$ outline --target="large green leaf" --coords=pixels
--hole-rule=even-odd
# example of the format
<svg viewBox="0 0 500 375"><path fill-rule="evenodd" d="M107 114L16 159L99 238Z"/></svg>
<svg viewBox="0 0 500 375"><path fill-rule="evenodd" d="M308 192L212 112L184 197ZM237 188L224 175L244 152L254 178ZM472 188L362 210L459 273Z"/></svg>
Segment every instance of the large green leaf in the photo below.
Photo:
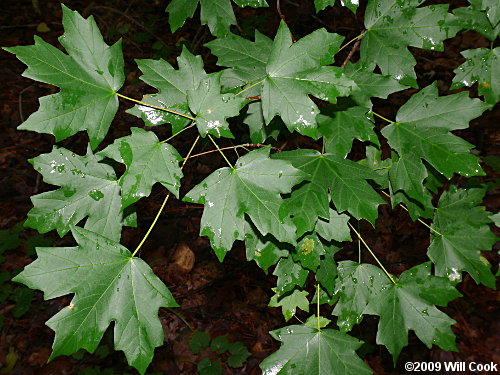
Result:
<svg viewBox="0 0 500 375"><path fill-rule="evenodd" d="M484 210L484 207L476 207L481 202L485 192L483 189L458 189L453 185L449 190L444 192L439 201L435 214L432 226L438 233L431 231L431 244L428 250L428 256L436 264L436 274L447 277L453 281L460 280L462 271L468 272L476 281L495 289L495 278L491 271L489 262L481 255L480 250L491 250L497 239L488 226L491 221L489 212Z"/></svg>
<svg viewBox="0 0 500 375"><path fill-rule="evenodd" d="M111 122L118 108L118 99L115 92L119 90L124 82L123 59L121 48L121 41L110 47L105 44L93 18L84 19L77 13L63 5L63 25L66 33L58 39L69 55L65 53L35 36L35 45L4 48L13 53L28 66L23 76L60 87L60 93L40 98L40 108L27 119L18 129L30 130L54 135L57 142L83 130L87 130L91 145L94 150L107 134Z"/></svg>
<svg viewBox="0 0 500 375"><path fill-rule="evenodd" d="M434 343L445 350L457 350L455 344L455 337L451 329L455 321L435 307L435 305L445 306L451 301L461 295L452 285L447 278L431 276L431 263L427 262L414 267L402 273L395 285L387 279L386 283L375 297L372 293L363 314L380 315L377 336L377 343L385 345L396 361L402 348L408 344L408 331L413 330L419 339L430 349ZM365 283L361 288L367 287Z"/></svg>
<svg viewBox="0 0 500 375"><path fill-rule="evenodd" d="M182 54L177 58L178 70L174 69L169 63L163 60L136 60L137 63L142 73L141 80L157 89L158 93L144 96L143 102L171 110L186 115L190 115L188 104L187 95L188 91L198 89L201 81L207 77L203 67L203 62L200 56L193 56L186 47L183 47ZM171 122L174 134L179 131L189 122L189 119L178 115L143 105L137 105L127 112L143 119L146 125L152 126Z"/></svg>
<svg viewBox="0 0 500 375"><path fill-rule="evenodd" d="M326 66L333 62L333 56L338 50L343 38L336 34L329 33L324 29L320 29L293 43L290 31L284 22L280 23L266 67L266 76L263 82L261 96L264 118L268 124L276 115L280 115L284 122L291 131L295 130L305 135L316 137L316 116L319 112L318 107L308 96L310 94L320 99L335 103L338 96L348 96L356 86L354 82L345 76L342 69L338 67Z"/></svg>
<svg viewBox="0 0 500 375"><path fill-rule="evenodd" d="M85 156L77 155L66 149L55 147L50 153L38 156L30 161L36 170L41 173L45 182L54 185L62 186L60 189L39 194L31 197L34 207L28 214L28 218L24 225L38 230L42 234L55 228L61 237L69 231L71 226L78 224L83 218L88 217L84 227L116 241L120 239L122 223L120 187L112 167L100 162L103 158L93 154L90 148Z"/></svg>
<svg viewBox="0 0 500 375"><path fill-rule="evenodd" d="M167 143L160 142L155 134L149 131L133 127L131 135L116 139L114 143L99 153L99 155L103 155L125 164L127 168L125 172L120 179L120 185L122 189L122 209L144 197L149 196L153 183L160 182L177 197L179 197L180 180L183 175L178 163L183 159L174 148Z"/></svg>
<svg viewBox="0 0 500 375"><path fill-rule="evenodd" d="M219 36L223 36L227 34L231 25L235 25L236 21L230 0L172 0L165 10L169 13L169 22L171 27L171 31L174 32L183 25L187 18L192 18L195 11L200 2L201 8L200 14L202 24L208 25L213 35ZM240 7L249 6L254 7L268 7L266 0L232 0Z"/></svg>
<svg viewBox="0 0 500 375"><path fill-rule="evenodd" d="M289 162L281 160L273 160L269 158L269 148L264 148L250 152L237 160L235 168L222 168L214 172L185 195L184 200L205 205L201 223L200 234L208 236L218 257L222 262L225 255L230 249L235 240L244 238L246 213L260 233L264 235L270 233L278 240L284 242L295 243L295 228L282 205L283 201L280 194L289 193L294 185L304 180L305 174L291 166Z"/></svg>
<svg viewBox="0 0 500 375"><path fill-rule="evenodd" d="M467 128L470 120L481 115L489 106L477 99L470 99L466 92L442 97L438 97L437 85L433 84L423 89L418 93L413 95L408 102L399 109L395 122L382 129L382 133L387 139L392 148L398 152L400 159L390 172L389 177L393 192L401 191L424 205L428 204L429 196L421 185L427 173L420 159L425 159L438 171L449 179L456 172L466 177L484 174L478 162L478 158L470 153L471 144L454 135L449 131Z"/></svg>
<svg viewBox="0 0 500 375"><path fill-rule="evenodd" d="M64 308L47 322L48 326L56 332L51 359L61 355L70 355L82 348L93 353L110 323L114 321L114 340L116 349L124 351L129 364L135 367L143 375L153 357L154 348L163 344L163 329L157 315L159 307L174 307L178 306L168 289L154 274L149 266L141 259L132 257L130 252L118 243L83 228L73 227L72 232L79 247L37 248L38 259L12 280L24 284L33 289L43 290L45 299L50 299L69 294L75 295L69 306Z"/></svg>
<svg viewBox="0 0 500 375"><path fill-rule="evenodd" d="M366 33L363 38L360 49L362 64L376 63L384 75L390 75L405 84L416 87L416 77L413 67L417 63L408 49L408 46L443 51L443 40L453 37L460 27L449 26L454 16L447 12L448 4L417 7L425 1L421 0L393 1L381 0L373 0L368 2L365 14L365 21Z"/></svg>
<svg viewBox="0 0 500 375"><path fill-rule="evenodd" d="M270 332L273 338L282 342L281 348L263 361L260 365L264 375L296 375L300 374L315 375L367 375L372 373L368 367L354 352L363 344L354 338L338 331L330 329L321 330L305 325L292 325Z"/></svg>
<svg viewBox="0 0 500 375"><path fill-rule="evenodd" d="M500 81L498 78L500 75L500 47L493 49L482 48L476 49L471 49L461 52L466 61L454 71L456 75L453 79L452 89L459 88L465 86L471 86L478 81L478 93L483 96L488 103L492 105L496 104L500 99Z"/></svg>
<svg viewBox="0 0 500 375"><path fill-rule="evenodd" d="M385 203L373 189L366 180L376 177L375 173L367 167L335 155L329 154L322 154L314 150L301 149L303 150L288 151L273 155L273 158L290 161L294 167L299 169L308 174L312 184L318 185L318 192L322 191L323 196L328 196L328 190L330 190L331 198L338 212L347 211L358 219L365 218L373 224L378 215L378 205Z"/></svg>

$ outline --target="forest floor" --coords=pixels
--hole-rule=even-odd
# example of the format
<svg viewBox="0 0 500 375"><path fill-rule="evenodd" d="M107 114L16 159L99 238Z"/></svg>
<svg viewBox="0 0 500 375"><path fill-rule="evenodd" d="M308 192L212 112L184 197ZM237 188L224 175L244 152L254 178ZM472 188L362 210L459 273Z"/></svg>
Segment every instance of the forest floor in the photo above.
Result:
<svg viewBox="0 0 500 375"><path fill-rule="evenodd" d="M52 136L16 130L17 126L38 108L38 97L57 92L57 88L21 77L25 66L11 54L0 50L0 131L0 231L0 242L13 241L16 247L0 254L0 310L0 371L15 375L75 374L80 375L137 373L127 365L122 352L112 351L112 331L108 330L96 354L81 353L57 358L47 365L54 333L43 323L69 303L70 296L44 302L42 292L33 292L7 280L34 259L34 246L65 246L73 244L69 236L62 239L52 232L43 236L15 224L24 222L31 207L30 196L53 189L44 183L27 160L51 150L54 140ZM267 307L276 277L267 275L254 264L246 261L244 247L239 242L222 263L218 262L207 239L198 235L202 207L171 200L140 254L169 288L180 305L178 311L195 329L207 332L213 337L226 334L230 341L242 341L252 353L244 367L235 370L224 366L224 374L260 374L258 364L280 346L267 332L285 325L280 309ZM150 89L137 78L141 75L133 59L162 57L173 64L184 43L193 53L203 55L208 71L216 71L215 59L203 45L212 38L206 27L200 27L198 15L175 34L170 33L164 1L116 0L97 2L74 0L64 4L86 16L93 14L108 44L122 38L127 73L124 94L138 99ZM446 352L436 347L428 349L412 333L395 366L385 347L374 345L378 319L367 317L351 334L368 342L359 353L376 374L403 374L406 361L431 361L500 362L498 292L478 285L467 274L457 288L464 296L442 309L458 322L453 326L459 352ZM395 275L425 260L429 241L428 229L410 220L404 210L386 205L380 208L376 231L367 223L360 225L365 239ZM34 34L55 45L62 32L60 1L40 1L40 14L30 0L4 2L0 18L0 46L32 45ZM187 345L192 333L184 322L168 310L161 309L159 313L165 334L165 345L155 351L154 360L148 370L150 374L196 374L195 363L207 355L216 360L221 357L205 351L195 356ZM454 69L464 61L459 51L487 46L487 40L472 32L466 32L445 42L445 52L412 49L418 62L416 69L419 86L424 87L437 79L440 95L448 94ZM495 212L500 209L498 160L500 153L499 106L471 122L470 128L456 133L476 146L477 154L489 162L483 166L488 175L480 179L491 187L485 199L486 209ZM362 17L356 17L346 9L330 9L315 16L312 1L304 1L299 5L284 1L282 7L289 26L298 38L320 27L342 34L349 40L357 36L362 28ZM129 248L134 248L147 230L165 195L165 189L156 184L150 197L137 204L139 228L125 228L121 242ZM280 20L274 6L265 10L237 9L241 32L246 33L255 25L263 32L272 37ZM217 152L188 161L181 195L222 164ZM102 147L114 139L128 134L131 126L143 126L142 121L124 112L131 104L123 102ZM376 100L377 111L390 119L415 90L410 89L391 95L388 100ZM59 144L81 154L85 151L87 138L79 134L63 141ZM186 132L175 139L174 145L184 156L192 142L193 133ZM358 244L351 243L336 255L336 259L355 259ZM311 141L299 136L279 141L278 147L287 140L286 149L307 145ZM498 244L494 251L483 253L492 264L498 265ZM210 143L200 143L197 153L212 149ZM167 136L167 126L153 130L163 137ZM360 143L355 145L353 153L363 150ZM299 311L298 316L302 321L308 314ZM458 184L465 184L465 179L455 178ZM221 141L221 146L231 145L228 141ZM293 318L289 323L298 324Z"/></svg>

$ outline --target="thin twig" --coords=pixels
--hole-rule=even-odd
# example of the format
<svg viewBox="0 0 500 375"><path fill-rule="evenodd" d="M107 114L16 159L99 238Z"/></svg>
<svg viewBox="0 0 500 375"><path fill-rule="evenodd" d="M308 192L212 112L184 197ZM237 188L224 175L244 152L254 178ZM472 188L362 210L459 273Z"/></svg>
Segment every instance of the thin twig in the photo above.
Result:
<svg viewBox="0 0 500 375"><path fill-rule="evenodd" d="M361 42L362 38L362 36L358 38L357 39L355 43L351 49L348 55L342 64L341 66L343 69L352 57L355 52L359 46ZM365 32L364 29L361 35L364 35Z"/></svg>
<svg viewBox="0 0 500 375"><path fill-rule="evenodd" d="M287 24L286 19L284 15L281 10L280 1L281 0L277 0L277 5L276 3L277 11L280 17L285 24L288 28L289 30L289 28ZM296 41L295 37L290 33L291 34L293 43L297 42Z"/></svg>
<svg viewBox="0 0 500 375"><path fill-rule="evenodd" d="M21 121L22 122L24 122L23 107L22 101L22 97L25 91L26 91L35 85L33 84L31 84L23 89L19 94L19 103L18 101L19 109L19 113Z"/></svg>

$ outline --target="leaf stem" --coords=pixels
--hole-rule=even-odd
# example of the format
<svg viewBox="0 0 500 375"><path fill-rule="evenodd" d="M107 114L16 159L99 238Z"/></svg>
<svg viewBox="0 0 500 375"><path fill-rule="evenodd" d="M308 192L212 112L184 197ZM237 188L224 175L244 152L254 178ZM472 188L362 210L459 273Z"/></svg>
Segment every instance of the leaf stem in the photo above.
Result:
<svg viewBox="0 0 500 375"><path fill-rule="evenodd" d="M238 92L234 95L237 96L246 91L260 84L265 80L263 79L259 81L255 83L254 83Z"/></svg>
<svg viewBox="0 0 500 375"><path fill-rule="evenodd" d="M225 160L229 166L233 169L234 169L234 167L229 161L225 155L219 147L215 141L211 136L210 134L207 134L209 138L215 146L216 148Z"/></svg>
<svg viewBox="0 0 500 375"><path fill-rule="evenodd" d="M339 52L352 43L361 38L366 34L367 30L366 30L359 35L353 39L351 40L343 46L337 51L337 53Z"/></svg>
<svg viewBox="0 0 500 375"><path fill-rule="evenodd" d="M176 133L171 135L170 137L160 142L160 143L164 143L167 142L179 134L195 126L195 122L193 120L190 125L186 127L185 127Z"/></svg>
<svg viewBox="0 0 500 375"><path fill-rule="evenodd" d="M171 193L169 192L165 198L153 221L148 230L139 244L132 254L131 257L132 259L135 255L140 249L146 240L154 227L160 216L162 211L164 208L169 198ZM190 149L182 164L181 169L182 170L186 163L195 146L199 139L199 135L195 140Z"/></svg>
<svg viewBox="0 0 500 375"><path fill-rule="evenodd" d="M392 124L395 123L395 122L384 117L379 114L372 111L373 114L382 119Z"/></svg>
<svg viewBox="0 0 500 375"><path fill-rule="evenodd" d="M317 303L317 326L318 332L321 330L320 325L320 288L319 284L320 283L316 284Z"/></svg>
<svg viewBox="0 0 500 375"><path fill-rule="evenodd" d="M361 236L359 232L349 223L348 224L351 228L356 234L358 236L359 240L361 240L370 253L374 258L378 264L383 270L388 277L395 285L397 284L395 280L393 279L392 275L388 272L374 253L368 245Z"/></svg>
<svg viewBox="0 0 500 375"><path fill-rule="evenodd" d="M263 144L257 144L245 143L247 144L243 144L232 146L231 146L220 148L221 151L224 150L240 148L247 147L266 147L269 145ZM215 150L211 150L196 154L191 156L190 158L193 158L219 151L216 148ZM270 147L273 149L278 150L278 149L274 147Z"/></svg>
<svg viewBox="0 0 500 375"><path fill-rule="evenodd" d="M196 119L193 117L173 110L158 106L148 103L135 99L129 97L121 94L117 92L115 92L116 95L125 99L142 105L160 110L177 115L182 117L187 118L193 121Z"/></svg>
<svg viewBox="0 0 500 375"><path fill-rule="evenodd" d="M417 220L422 224L435 233L440 236L442 236L444 235L433 228L421 219L419 217ZM401 203L399 203L399 207L400 205L405 211L409 212L408 208L407 208ZM384 191L382 189L382 193L386 195L387 197L391 198L391 196Z"/></svg>
<svg viewBox="0 0 500 375"><path fill-rule="evenodd" d="M193 328L181 314L176 311L172 308L168 307L166 307L166 309L177 317L188 327L191 332L194 332L194 330Z"/></svg>

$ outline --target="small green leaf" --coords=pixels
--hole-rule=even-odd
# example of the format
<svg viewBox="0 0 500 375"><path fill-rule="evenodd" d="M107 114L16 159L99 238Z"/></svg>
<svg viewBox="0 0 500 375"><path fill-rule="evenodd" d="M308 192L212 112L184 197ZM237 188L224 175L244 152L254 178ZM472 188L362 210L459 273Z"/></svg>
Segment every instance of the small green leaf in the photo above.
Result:
<svg viewBox="0 0 500 375"><path fill-rule="evenodd" d="M148 196L154 183L159 182L163 185L177 197L179 196L180 180L183 175L178 163L183 159L174 148L167 143L163 143L159 141L156 135L152 132L133 127L131 135L116 139L114 143L99 153L99 155L103 155L125 164L127 168L125 172L120 179L120 185L122 189L122 209L134 203L143 197Z"/></svg>
<svg viewBox="0 0 500 375"><path fill-rule="evenodd" d="M35 229L43 234L55 228L61 237L69 231L71 226L79 223L84 217L88 217L84 227L118 242L120 238L122 222L120 187L115 175L113 168L108 165L101 163L102 157L94 154L89 148L86 156L77 155L68 150L54 146L51 153L40 155L30 161L35 169L41 173L45 182L54 185L60 185L60 189L39 194L31 197L34 207L29 213L25 225Z"/></svg>
<svg viewBox="0 0 500 375"><path fill-rule="evenodd" d="M195 354L199 354L201 350L209 347L210 341L211 339L209 334L205 332L199 331L195 331L190 339L188 343L188 345L191 351Z"/></svg>
<svg viewBox="0 0 500 375"><path fill-rule="evenodd" d="M228 349L231 354L227 361L228 366L235 368L242 367L245 362L251 354L244 345L240 342L235 342L230 344Z"/></svg>
<svg viewBox="0 0 500 375"><path fill-rule="evenodd" d="M221 375L222 373L222 368L219 361L217 361L211 362L209 358L204 358L198 363L197 368L199 375Z"/></svg>
<svg viewBox="0 0 500 375"><path fill-rule="evenodd" d="M317 315L313 315L308 318L304 324L304 325L308 326L312 328L316 328L317 329L319 324L319 328L324 328L329 324L331 323L331 320L323 317L324 316L319 316L319 320Z"/></svg>
<svg viewBox="0 0 500 375"><path fill-rule="evenodd" d="M276 291L276 296L278 297L283 295L293 290L295 286L302 287L307 279L308 271L299 264L295 262L292 257L280 259L272 275L278 276Z"/></svg>
<svg viewBox="0 0 500 375"><path fill-rule="evenodd" d="M187 94L189 106L191 110L196 116L196 122L200 135L204 138L207 134L211 134L217 137L225 137L234 138L229 129L229 125L226 120L229 117L238 116L240 109L244 106L245 98L237 97L233 94L221 94L220 73L215 73L202 80L197 88L193 90L189 90Z"/></svg>
<svg viewBox="0 0 500 375"><path fill-rule="evenodd" d="M325 240L330 241L334 240L339 242L348 241L352 241L348 224L349 216L344 214L339 214L334 210L330 208L329 211L329 220L325 220L321 218L317 221L315 228L315 232Z"/></svg>
<svg viewBox="0 0 500 375"><path fill-rule="evenodd" d="M309 311L309 302L306 297L308 294L308 292L295 289L291 294L286 295L282 297L278 297L278 294L275 294L271 299L269 305L271 307L282 307L282 312L284 317L287 322L289 320L295 315L297 307L307 312Z"/></svg>
<svg viewBox="0 0 500 375"><path fill-rule="evenodd" d="M224 336L219 336L213 339L210 345L210 349L215 352L217 352L220 354L222 354L228 351L230 345L226 335L222 335Z"/></svg>

